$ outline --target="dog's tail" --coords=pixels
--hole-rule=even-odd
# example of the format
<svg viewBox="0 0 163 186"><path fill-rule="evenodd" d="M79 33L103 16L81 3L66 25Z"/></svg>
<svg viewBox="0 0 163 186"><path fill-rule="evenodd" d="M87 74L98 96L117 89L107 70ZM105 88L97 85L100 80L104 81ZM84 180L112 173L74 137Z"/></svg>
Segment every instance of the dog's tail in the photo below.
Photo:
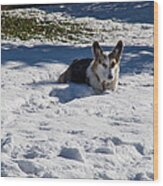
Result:
<svg viewBox="0 0 163 186"><path fill-rule="evenodd" d="M65 74L65 72L63 73L59 76L58 81L60 83L66 83Z"/></svg>
<svg viewBox="0 0 163 186"><path fill-rule="evenodd" d="M58 82L61 83L66 83L71 80L69 79L71 78L70 75L70 69L68 69L60 75L58 79Z"/></svg>

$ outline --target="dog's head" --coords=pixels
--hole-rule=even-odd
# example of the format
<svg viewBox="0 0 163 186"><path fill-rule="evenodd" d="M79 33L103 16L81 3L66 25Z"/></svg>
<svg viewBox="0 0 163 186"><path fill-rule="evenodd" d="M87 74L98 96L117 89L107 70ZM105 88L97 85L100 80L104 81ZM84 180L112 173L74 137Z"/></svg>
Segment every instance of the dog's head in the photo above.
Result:
<svg viewBox="0 0 163 186"><path fill-rule="evenodd" d="M112 51L108 54L104 53L102 49L97 41L93 43L92 49L93 49L94 60L94 64L93 67L95 72L98 77L100 82L105 82L103 81L110 82L114 81L115 77L119 70L120 59L122 52L123 48L123 44L121 40L120 40Z"/></svg>

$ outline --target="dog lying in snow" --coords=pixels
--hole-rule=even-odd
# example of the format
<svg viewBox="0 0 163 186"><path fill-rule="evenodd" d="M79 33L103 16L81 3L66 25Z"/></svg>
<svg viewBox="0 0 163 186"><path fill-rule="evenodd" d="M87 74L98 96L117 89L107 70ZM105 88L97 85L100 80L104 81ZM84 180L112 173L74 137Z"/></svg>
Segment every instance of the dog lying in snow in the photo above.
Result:
<svg viewBox="0 0 163 186"><path fill-rule="evenodd" d="M94 59L89 59L89 58L77 60L74 60L67 70L61 74L58 80L58 82L63 83L71 82L80 83L86 83L91 86L92 86L96 93L97 92L102 92L108 89L114 91L116 90L118 83L120 67L120 59L122 52L123 48L123 44L122 41L118 41L117 45L115 47L112 51L111 53L107 54L103 51L98 42L94 42L92 48L94 56Z"/></svg>

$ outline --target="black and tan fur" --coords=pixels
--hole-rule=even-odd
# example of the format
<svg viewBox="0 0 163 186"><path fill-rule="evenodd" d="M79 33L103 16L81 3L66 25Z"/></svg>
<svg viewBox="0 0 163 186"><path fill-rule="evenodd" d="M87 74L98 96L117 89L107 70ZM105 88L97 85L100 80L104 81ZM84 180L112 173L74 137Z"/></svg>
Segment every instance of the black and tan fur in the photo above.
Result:
<svg viewBox="0 0 163 186"><path fill-rule="evenodd" d="M64 73L61 74L58 80L58 82L63 83L71 82L80 83L86 83L93 87L94 88L96 92L101 92L106 90L107 89L114 90L112 91L116 90L118 84L120 65L120 59L122 52L123 48L123 44L122 41L119 41L116 46L112 51L111 53L107 54L103 51L98 42L94 42L92 47L94 58L95 59L85 58L87 59L74 60L73 62Z"/></svg>

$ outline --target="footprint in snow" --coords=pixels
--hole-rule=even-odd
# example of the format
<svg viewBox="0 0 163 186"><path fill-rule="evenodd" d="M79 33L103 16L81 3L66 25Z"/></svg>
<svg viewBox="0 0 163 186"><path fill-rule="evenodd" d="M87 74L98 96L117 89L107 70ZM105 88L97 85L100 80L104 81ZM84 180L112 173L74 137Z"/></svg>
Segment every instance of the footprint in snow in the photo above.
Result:
<svg viewBox="0 0 163 186"><path fill-rule="evenodd" d="M130 180L141 181L145 181L150 180L145 173L138 173Z"/></svg>
<svg viewBox="0 0 163 186"><path fill-rule="evenodd" d="M27 159L41 158L45 158L47 156L44 151L39 148L35 146L32 147L26 151L26 152L23 156Z"/></svg>
<svg viewBox="0 0 163 186"><path fill-rule="evenodd" d="M144 153L145 150L143 145L139 143L135 143L133 144L136 149L138 152L139 153L142 155L145 155L145 151Z"/></svg>
<svg viewBox="0 0 163 186"><path fill-rule="evenodd" d="M68 159L75 160L80 162L84 162L84 160L80 151L78 150L80 149L74 148L69 148L63 147L59 155L61 157Z"/></svg>
<svg viewBox="0 0 163 186"><path fill-rule="evenodd" d="M11 153L11 152L13 148L12 143L13 139L12 138L12 134L11 133L7 133L5 137L1 139L1 152L10 153Z"/></svg>
<svg viewBox="0 0 163 186"><path fill-rule="evenodd" d="M95 151L95 153L108 154L114 154L113 150L107 147L99 147L101 148L97 148Z"/></svg>
<svg viewBox="0 0 163 186"><path fill-rule="evenodd" d="M21 170L27 174L32 174L38 176L41 174L39 173L43 171L43 167L37 163L35 162L24 160L18 160L14 161L16 162Z"/></svg>

